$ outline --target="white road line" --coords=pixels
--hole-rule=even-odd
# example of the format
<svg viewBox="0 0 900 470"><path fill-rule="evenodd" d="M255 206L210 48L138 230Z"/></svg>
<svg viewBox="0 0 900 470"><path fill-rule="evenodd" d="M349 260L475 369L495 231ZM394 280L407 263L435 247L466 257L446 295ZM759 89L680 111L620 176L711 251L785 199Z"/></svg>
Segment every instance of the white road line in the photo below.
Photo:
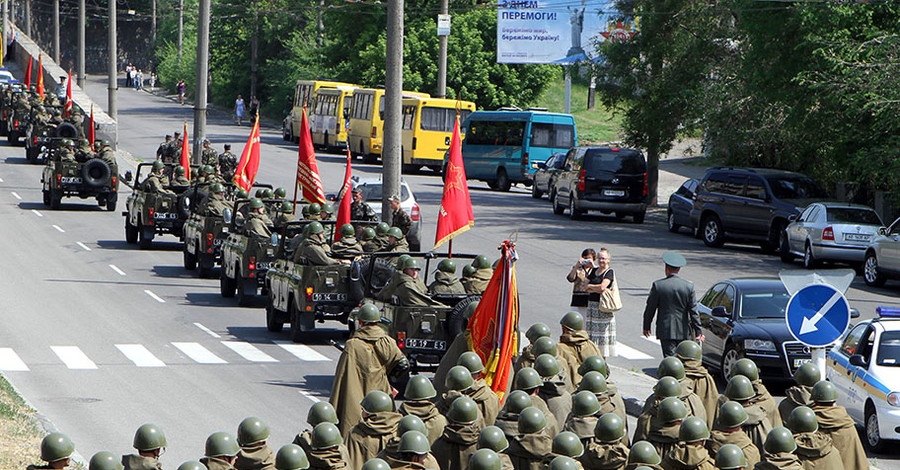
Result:
<svg viewBox="0 0 900 470"><path fill-rule="evenodd" d="M32 211L35 215L39 217L43 217L43 214L36 210L32 209Z"/></svg>
<svg viewBox="0 0 900 470"><path fill-rule="evenodd" d="M195 322L194 325L211 336L215 338L221 338L221 336L198 322Z"/></svg>
<svg viewBox="0 0 900 470"><path fill-rule="evenodd" d="M248 342L236 341L222 341L221 343L244 358L252 362L279 362L278 360L267 354Z"/></svg>
<svg viewBox="0 0 900 470"><path fill-rule="evenodd" d="M22 200L21 196L19 195L15 192L11 192L11 193L16 199L21 200Z"/></svg>
<svg viewBox="0 0 900 470"><path fill-rule="evenodd" d="M641 338L643 338L643 339L651 342L657 345L661 345L661 343L659 339L658 338L650 337L646 337L642 335Z"/></svg>
<svg viewBox="0 0 900 470"><path fill-rule="evenodd" d="M649 355L628 346L627 346L620 342L616 342L616 356L622 357L626 359L633 360L649 360L654 358Z"/></svg>
<svg viewBox="0 0 900 470"><path fill-rule="evenodd" d="M138 367L165 367L166 364L153 355L147 348L140 344L116 344L115 346L130 360Z"/></svg>
<svg viewBox="0 0 900 470"><path fill-rule="evenodd" d="M331 359L317 352L308 346L296 344L284 341L275 341L274 343L281 347L291 354L304 361L330 361Z"/></svg>
<svg viewBox="0 0 900 470"><path fill-rule="evenodd" d="M95 363L88 358L81 349L76 346L51 346L51 348L56 355L64 362L69 369L96 369L98 368Z"/></svg>
<svg viewBox="0 0 900 470"><path fill-rule="evenodd" d="M3 181L2 177L1 179L0 177L0 183L4 182Z"/></svg>
<svg viewBox="0 0 900 470"><path fill-rule="evenodd" d="M0 348L0 371L29 371L29 369L12 348Z"/></svg>
<svg viewBox="0 0 900 470"><path fill-rule="evenodd" d="M118 274L122 276L126 276L126 273L116 266L110 263L109 267ZM149 293L147 294L153 296L151 295L153 294L148 291L144 291Z"/></svg>
<svg viewBox="0 0 900 470"><path fill-rule="evenodd" d="M316 397L312 395L308 392L300 389L299 393L309 399L315 403L317 403L321 401L321 400Z"/></svg>
<svg viewBox="0 0 900 470"><path fill-rule="evenodd" d="M61 226L56 225L52 225L52 227L61 233L65 233L65 230L60 227Z"/></svg>
<svg viewBox="0 0 900 470"><path fill-rule="evenodd" d="M88 246L81 242L76 242L77 245L82 248L86 251L93 251Z"/></svg>
<svg viewBox="0 0 900 470"><path fill-rule="evenodd" d="M144 290L145 293L152 298L160 303L165 303L165 300L164 300L150 290Z"/></svg>
<svg viewBox="0 0 900 470"><path fill-rule="evenodd" d="M206 364L227 364L227 362L196 342L173 342L172 344L197 363Z"/></svg>

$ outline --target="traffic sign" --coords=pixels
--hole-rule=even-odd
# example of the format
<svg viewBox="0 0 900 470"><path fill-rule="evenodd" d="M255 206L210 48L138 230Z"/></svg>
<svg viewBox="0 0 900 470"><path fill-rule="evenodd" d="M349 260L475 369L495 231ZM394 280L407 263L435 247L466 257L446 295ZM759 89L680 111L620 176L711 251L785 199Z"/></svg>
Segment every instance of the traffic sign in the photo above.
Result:
<svg viewBox="0 0 900 470"><path fill-rule="evenodd" d="M842 292L827 284L815 284L804 287L793 294L788 303L785 316L788 329L796 339L811 347L823 347L832 343L841 336L849 324L850 318L850 307Z"/></svg>

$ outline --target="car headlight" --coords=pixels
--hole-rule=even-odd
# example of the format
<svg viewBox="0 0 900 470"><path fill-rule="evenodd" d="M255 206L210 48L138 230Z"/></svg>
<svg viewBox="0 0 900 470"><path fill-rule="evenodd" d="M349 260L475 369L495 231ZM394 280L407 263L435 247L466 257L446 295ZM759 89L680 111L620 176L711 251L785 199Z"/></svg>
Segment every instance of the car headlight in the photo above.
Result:
<svg viewBox="0 0 900 470"><path fill-rule="evenodd" d="M896 407L900 407L900 393L896 392L892 392L887 395L886 400L889 405Z"/></svg>
<svg viewBox="0 0 900 470"><path fill-rule="evenodd" d="M774 352L776 349L774 342L769 340L755 339L744 339L744 349L747 350L770 351Z"/></svg>

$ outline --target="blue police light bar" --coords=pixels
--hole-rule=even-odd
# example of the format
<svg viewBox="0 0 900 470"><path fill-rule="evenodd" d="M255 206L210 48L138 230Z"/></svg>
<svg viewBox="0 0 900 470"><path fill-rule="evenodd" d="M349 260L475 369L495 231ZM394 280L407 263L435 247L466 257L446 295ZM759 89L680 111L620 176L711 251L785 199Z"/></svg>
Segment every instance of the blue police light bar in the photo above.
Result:
<svg viewBox="0 0 900 470"><path fill-rule="evenodd" d="M876 312L880 317L891 318L900 318L900 307L894 307L880 306L876 308Z"/></svg>

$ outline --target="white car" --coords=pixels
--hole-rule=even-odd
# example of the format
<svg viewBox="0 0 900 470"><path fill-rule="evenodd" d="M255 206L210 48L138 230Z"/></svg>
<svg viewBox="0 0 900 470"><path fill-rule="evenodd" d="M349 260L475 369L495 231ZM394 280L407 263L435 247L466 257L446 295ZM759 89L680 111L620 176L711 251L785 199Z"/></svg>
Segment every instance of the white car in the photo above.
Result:
<svg viewBox="0 0 900 470"><path fill-rule="evenodd" d="M801 258L805 268L814 269L822 261L849 263L855 266L862 266L867 246L883 224L877 213L872 209L864 205L836 202L822 202L811 204L785 228L786 246L782 247L782 260L788 262L796 256Z"/></svg>
<svg viewBox="0 0 900 470"><path fill-rule="evenodd" d="M0 68L0 83L7 83L14 82L16 81L13 75L8 69L4 68Z"/></svg>
<svg viewBox="0 0 900 470"><path fill-rule="evenodd" d="M868 286L880 287L889 279L900 279L900 217L889 227L879 229L866 250L864 266L864 280Z"/></svg>
<svg viewBox="0 0 900 470"><path fill-rule="evenodd" d="M412 226L406 236L411 251L421 251L421 216L419 207L409 186L404 180L401 180L400 206L410 217L412 221ZM380 177L376 179L357 179L355 187L361 189L362 193L363 199L377 214L381 214L382 208L382 181Z"/></svg>
<svg viewBox="0 0 900 470"><path fill-rule="evenodd" d="M878 452L888 447L891 440L900 440L900 308L877 307L878 318L863 321L852 327L828 353L826 361L826 377L838 390L837 404L844 407L857 424L863 425L865 432L864 443L872 450Z"/></svg>

